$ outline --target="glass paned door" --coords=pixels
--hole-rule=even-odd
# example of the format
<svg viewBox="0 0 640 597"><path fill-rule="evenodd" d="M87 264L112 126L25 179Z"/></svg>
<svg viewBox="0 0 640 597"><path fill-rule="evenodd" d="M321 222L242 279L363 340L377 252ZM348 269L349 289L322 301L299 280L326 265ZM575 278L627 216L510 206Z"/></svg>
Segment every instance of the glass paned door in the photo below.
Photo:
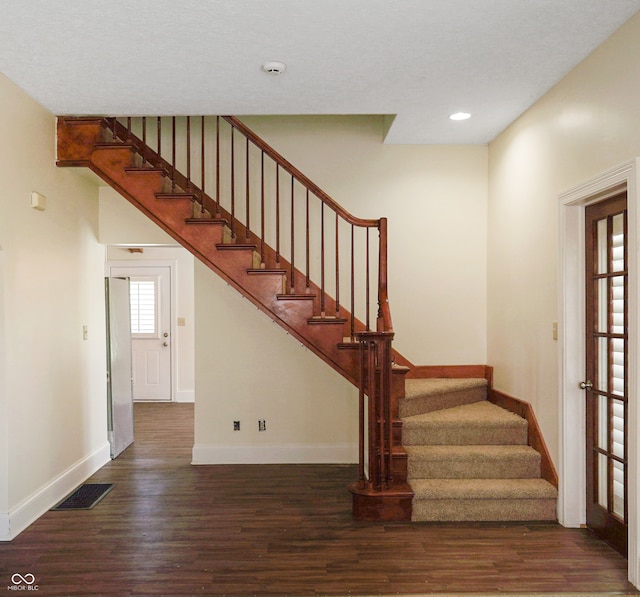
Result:
<svg viewBox="0 0 640 597"><path fill-rule="evenodd" d="M627 381L628 349L627 301L628 291L627 252L627 217L625 193L587 207L585 212L586 228L586 338L587 451L587 525L619 551L626 555L627 547L627 420L628 385Z"/></svg>

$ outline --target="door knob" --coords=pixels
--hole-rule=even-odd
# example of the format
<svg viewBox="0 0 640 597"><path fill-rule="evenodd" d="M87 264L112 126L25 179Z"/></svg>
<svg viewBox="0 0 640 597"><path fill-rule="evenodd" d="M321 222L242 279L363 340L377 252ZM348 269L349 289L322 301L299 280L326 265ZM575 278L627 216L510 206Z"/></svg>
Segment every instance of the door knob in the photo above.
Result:
<svg viewBox="0 0 640 597"><path fill-rule="evenodd" d="M166 331L163 335L165 338L169 336L169 335Z"/></svg>
<svg viewBox="0 0 640 597"><path fill-rule="evenodd" d="M591 381L582 381L584 382L580 382L579 385L580 389L585 390L591 390L593 387L593 385Z"/></svg>
<svg viewBox="0 0 640 597"><path fill-rule="evenodd" d="M166 342L163 342L163 346L166 347L168 346L168 342L164 341Z"/></svg>

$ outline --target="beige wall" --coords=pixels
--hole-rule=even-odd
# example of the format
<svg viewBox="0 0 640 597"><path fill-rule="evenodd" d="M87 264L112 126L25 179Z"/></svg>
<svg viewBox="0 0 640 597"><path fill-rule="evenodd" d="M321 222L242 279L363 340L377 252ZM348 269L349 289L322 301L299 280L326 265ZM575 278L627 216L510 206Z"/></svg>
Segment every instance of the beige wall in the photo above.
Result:
<svg viewBox="0 0 640 597"><path fill-rule="evenodd" d="M99 241L106 245L160 245L177 246L177 242L115 190L107 186L100 186L99 191Z"/></svg>
<svg viewBox="0 0 640 597"><path fill-rule="evenodd" d="M634 17L494 141L489 146L488 341L488 362L495 367L496 387L533 403L554 459L558 459L558 362L557 343L552 338L552 322L558 319L558 195L605 170L640 155L640 15Z"/></svg>
<svg viewBox="0 0 640 597"><path fill-rule="evenodd" d="M9 469L8 436L9 429L8 420L8 409L5 380L5 365L6 357L5 350L4 297L5 293L4 288L4 250L0 245L0 540L9 537L10 533L8 513L9 507L8 474Z"/></svg>
<svg viewBox="0 0 640 597"><path fill-rule="evenodd" d="M63 496L108 458L105 378L104 249L97 241L98 216L97 187L71 170L56 168L55 163L55 118L0 74L0 243L3 253L2 284L4 288L2 350L4 378L0 377L1 388L0 409L0 496L0 517L9 522L11 535ZM47 211L36 211L30 207L30 191L38 191L47 197ZM83 341L83 325L88 327L88 339Z"/></svg>

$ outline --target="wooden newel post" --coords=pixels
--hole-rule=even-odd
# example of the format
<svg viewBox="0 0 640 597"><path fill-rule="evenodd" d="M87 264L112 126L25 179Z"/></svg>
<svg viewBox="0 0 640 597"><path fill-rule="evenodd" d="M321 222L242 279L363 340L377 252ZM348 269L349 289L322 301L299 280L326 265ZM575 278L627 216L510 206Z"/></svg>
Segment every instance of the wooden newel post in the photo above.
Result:
<svg viewBox="0 0 640 597"><path fill-rule="evenodd" d="M379 235L379 252L378 275L378 302L377 325L377 332L383 332L392 331L392 325L389 305L388 292L387 237L387 218L382 218L378 221Z"/></svg>
<svg viewBox="0 0 640 597"><path fill-rule="evenodd" d="M394 332L362 332L356 334L360 347L359 430L359 482L362 488L366 486L376 491L380 491L389 487L393 481L392 451L393 431L393 423L391 405L391 379L392 357L391 345Z"/></svg>

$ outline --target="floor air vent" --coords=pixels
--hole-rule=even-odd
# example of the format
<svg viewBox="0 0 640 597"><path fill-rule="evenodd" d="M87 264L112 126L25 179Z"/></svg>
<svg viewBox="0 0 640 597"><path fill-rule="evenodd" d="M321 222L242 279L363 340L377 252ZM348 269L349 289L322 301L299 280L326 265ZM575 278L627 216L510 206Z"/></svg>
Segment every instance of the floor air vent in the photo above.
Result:
<svg viewBox="0 0 640 597"><path fill-rule="evenodd" d="M63 500L51 509L56 511L65 510L91 509L107 495L114 486L114 484L83 484Z"/></svg>

